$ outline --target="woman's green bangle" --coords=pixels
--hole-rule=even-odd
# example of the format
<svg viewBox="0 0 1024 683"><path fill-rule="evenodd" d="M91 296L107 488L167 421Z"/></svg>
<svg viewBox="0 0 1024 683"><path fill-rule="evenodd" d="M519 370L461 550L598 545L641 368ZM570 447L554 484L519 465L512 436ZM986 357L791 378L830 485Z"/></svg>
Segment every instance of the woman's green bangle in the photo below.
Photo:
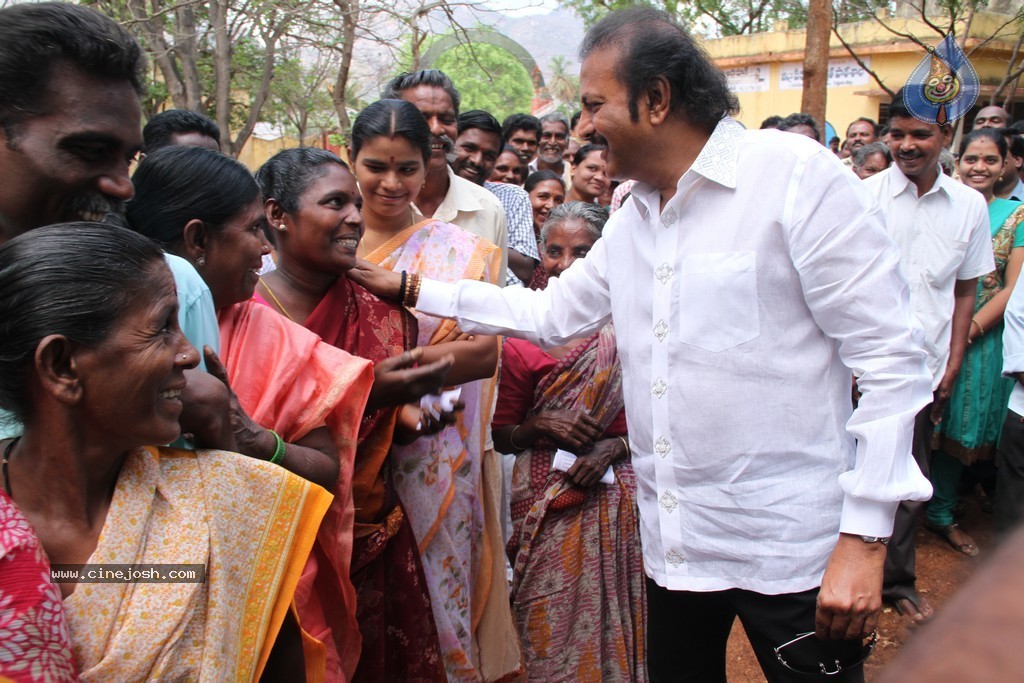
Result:
<svg viewBox="0 0 1024 683"><path fill-rule="evenodd" d="M275 451L269 462L273 464L280 464L283 460L285 453L286 445L282 437L276 432L272 430L268 430L275 437L276 443Z"/></svg>

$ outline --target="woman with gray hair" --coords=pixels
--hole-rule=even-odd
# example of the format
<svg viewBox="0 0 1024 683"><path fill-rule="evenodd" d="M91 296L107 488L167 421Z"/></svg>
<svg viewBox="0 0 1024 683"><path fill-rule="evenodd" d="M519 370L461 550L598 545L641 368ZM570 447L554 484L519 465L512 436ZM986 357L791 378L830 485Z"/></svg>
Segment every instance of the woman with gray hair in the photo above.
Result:
<svg viewBox="0 0 1024 683"><path fill-rule="evenodd" d="M511 488L512 537L507 548L514 569L512 601L530 681L606 679L644 681L646 604L636 503L636 481L630 461L619 363L611 324L591 337L545 351L528 342L511 338L505 343L498 401L492 425L495 447L516 457ZM549 276L555 277L587 254L600 237L609 212L597 205L572 201L554 208L541 230L541 259Z"/></svg>

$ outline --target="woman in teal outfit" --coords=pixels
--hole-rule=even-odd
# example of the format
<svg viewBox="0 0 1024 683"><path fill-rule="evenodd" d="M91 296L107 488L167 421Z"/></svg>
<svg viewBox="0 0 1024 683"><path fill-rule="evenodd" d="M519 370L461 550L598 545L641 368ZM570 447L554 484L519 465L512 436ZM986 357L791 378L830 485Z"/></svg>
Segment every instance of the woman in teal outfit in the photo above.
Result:
<svg viewBox="0 0 1024 683"><path fill-rule="evenodd" d="M926 527L943 537L958 551L971 556L979 554L972 538L954 523L953 512L957 499L957 488L963 468L978 460L991 458L1005 417L1012 381L1001 377L1003 316L1006 304L1024 262L1024 204L995 197L993 190L1003 172L1016 172L1003 166L1008 152L1006 140L994 129L980 129L966 136L960 148L959 172L963 183L981 192L988 203L996 270L979 280L974 314L970 325L969 344L961 370L941 422L936 429L937 449L930 469L935 493L928 507Z"/></svg>

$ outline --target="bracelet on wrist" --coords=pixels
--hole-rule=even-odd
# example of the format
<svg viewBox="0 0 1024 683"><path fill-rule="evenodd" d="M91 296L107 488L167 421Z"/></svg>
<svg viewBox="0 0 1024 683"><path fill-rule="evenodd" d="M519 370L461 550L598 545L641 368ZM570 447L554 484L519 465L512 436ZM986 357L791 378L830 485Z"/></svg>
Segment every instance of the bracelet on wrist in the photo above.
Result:
<svg viewBox="0 0 1024 683"><path fill-rule="evenodd" d="M529 446L519 446L515 441L514 437L516 432L523 424L520 424L515 426L510 434L509 439L510 444L514 450L519 451L526 450Z"/></svg>
<svg viewBox="0 0 1024 683"><path fill-rule="evenodd" d="M404 290L404 294L401 300L404 305L409 308L414 308L417 302L421 284L422 276L415 273L409 274L408 287Z"/></svg>
<svg viewBox="0 0 1024 683"><path fill-rule="evenodd" d="M978 330L978 336L982 336L985 332L984 329L980 323L974 318L971 319L971 324L977 326Z"/></svg>
<svg viewBox="0 0 1024 683"><path fill-rule="evenodd" d="M286 445L282 437L276 432L272 430L267 430L274 436L276 443L275 451L269 460L270 463L275 464L280 464L283 460L285 453Z"/></svg>
<svg viewBox="0 0 1024 683"><path fill-rule="evenodd" d="M401 272L401 281L397 299L400 303L404 303L406 298L407 290L407 271L403 270Z"/></svg>
<svg viewBox="0 0 1024 683"><path fill-rule="evenodd" d="M619 435L618 439L623 443L625 450L625 457L630 457L631 451L629 446L628 441L625 437Z"/></svg>

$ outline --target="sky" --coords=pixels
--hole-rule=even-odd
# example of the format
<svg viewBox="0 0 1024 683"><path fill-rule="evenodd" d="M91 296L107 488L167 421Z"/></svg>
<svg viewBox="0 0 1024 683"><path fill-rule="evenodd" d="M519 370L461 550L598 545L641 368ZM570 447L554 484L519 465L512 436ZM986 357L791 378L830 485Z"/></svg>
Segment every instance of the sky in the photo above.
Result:
<svg viewBox="0 0 1024 683"><path fill-rule="evenodd" d="M510 16L526 16L540 14L545 14L559 7L557 0L486 0L485 5L497 11L500 11Z"/></svg>

